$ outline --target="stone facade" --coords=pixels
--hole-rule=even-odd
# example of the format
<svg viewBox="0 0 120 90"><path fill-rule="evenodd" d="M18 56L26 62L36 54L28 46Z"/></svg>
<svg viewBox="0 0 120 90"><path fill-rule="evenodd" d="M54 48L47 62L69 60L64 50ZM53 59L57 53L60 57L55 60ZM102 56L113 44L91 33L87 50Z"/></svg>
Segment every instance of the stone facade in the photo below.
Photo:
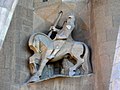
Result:
<svg viewBox="0 0 120 90"><path fill-rule="evenodd" d="M120 5L120 1L118 0L112 1L114 0L93 0L93 4L94 20L94 27L95 33L96 33L94 38L96 38L95 51L96 54L94 55L95 59L94 58L93 63L96 63L92 65L95 67L93 67L95 75L95 80L96 84L95 86L95 90L108 90L109 88L110 79L112 67L112 65L114 58L115 48L116 44L119 25L120 22L119 17L119 9L117 8L120 8L119 3Z"/></svg>
<svg viewBox="0 0 120 90"><path fill-rule="evenodd" d="M21 0L18 3L18 4L14 13L13 18L8 31L6 36L4 44L2 50L0 52L0 70L0 86L1 90L17 90L19 88L17 84L24 83L22 82L26 81L27 77L29 77L29 73L27 66L27 61L30 54L29 51L27 44L28 39L29 37L33 32L33 27L32 29L33 21L33 12L32 7L31 5L31 9L29 5L23 5L26 4L24 1L20 2ZM32 0L30 3L30 0L28 3L32 4ZM25 7L26 6L28 7Z"/></svg>
<svg viewBox="0 0 120 90"><path fill-rule="evenodd" d="M6 37L2 50L0 52L0 89L3 90L40 90L38 89L45 90L99 90L108 90L109 88L110 79L112 67L112 65L114 58L115 49L117 38L118 31L118 27L120 22L119 12L120 6L120 1L118 0L91 0L91 2L86 0L75 0L78 1L74 3L72 2L68 3L64 2L62 2L59 0L49 0L49 2L43 2L42 4L41 0L19 0L18 4L14 13L13 18ZM91 49L92 54L91 55L91 59L93 67L93 75L89 76L84 76L77 78L57 78L42 82L34 84L27 86L19 86L23 84L23 83L27 81L30 75L28 67L28 57L32 55L32 51L28 48L27 43L30 36L32 34L35 32L46 32L49 28L49 27L53 22L57 14L61 9L65 12L66 12L65 15L69 14L72 11L75 15L77 20L76 23L76 27L72 35L75 40L85 42ZM64 16L61 21L65 18Z"/></svg>

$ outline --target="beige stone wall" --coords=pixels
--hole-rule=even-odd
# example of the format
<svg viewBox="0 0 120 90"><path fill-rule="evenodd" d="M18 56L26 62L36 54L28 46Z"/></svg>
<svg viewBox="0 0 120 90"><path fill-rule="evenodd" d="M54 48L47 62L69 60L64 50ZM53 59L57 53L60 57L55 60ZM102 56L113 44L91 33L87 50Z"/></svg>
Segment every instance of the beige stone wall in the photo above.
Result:
<svg viewBox="0 0 120 90"><path fill-rule="evenodd" d="M95 76L95 90L108 90L109 88L110 79L112 67L112 64L114 59L114 55L116 43L117 36L118 30L118 26L120 22L119 11L120 5L120 1L118 0L93 0L93 7L94 19L94 23L93 28L95 31L95 37L94 37L96 42L94 48L95 48L94 53L95 53L94 56L93 65Z"/></svg>
<svg viewBox="0 0 120 90"><path fill-rule="evenodd" d="M34 11L32 10L38 10L39 13L41 11L38 9L34 9L33 6L33 1L31 0L30 1L26 0L19 0L18 4L14 13L14 15L9 29L6 37L5 42L1 51L0 52L0 89L3 90L46 90L68 90L66 89L73 90L87 90L89 87L89 90L93 90L93 76L86 76L79 78L59 78L53 79L35 84L28 86L19 86L23 84L23 83L27 81L30 75L28 67L28 58L33 52L29 50L29 48L27 44L29 38L32 33L37 32L44 30L48 30L50 25L52 24L55 18L54 16L56 16L59 11L59 10L64 9L62 10L66 11L65 16L69 13L70 9L73 9L70 7L68 7L67 3L65 4L66 3L61 4L61 2L49 2L47 5L49 5L53 8L53 12L52 9L48 9L46 5L47 10L46 8L40 13L43 13L43 16L51 16L49 17L44 17L40 18L39 15L41 14ZM85 7L84 8L84 4L80 9L77 10L81 10L83 8L87 10L87 3ZM77 6L74 4L70 3L76 10L77 8L79 4ZM85 18L83 14L81 14L82 19L86 19ZM85 17L86 16L87 18L87 14L86 11L84 12L83 10L83 13L86 13ZM58 9L57 7L60 5L63 5ZM81 31L78 33L82 32L81 29L78 29ZM50 12L50 10L53 14L53 16ZM81 18L79 17L77 18L81 20ZM79 26L81 24L78 24L78 27L80 28ZM81 3L85 4L85 2L83 2ZM56 10L54 14L54 9ZM53 7L55 5L56 8ZM43 26L44 24L44 28ZM42 25L42 29L41 27Z"/></svg>
<svg viewBox="0 0 120 90"><path fill-rule="evenodd" d="M32 26L33 24L33 12L31 3L32 4L33 4L31 0L31 2L20 0L19 1L19 2L14 13L14 15L8 31L6 36L4 44L2 50L0 52L0 90L18 90L20 84L26 81L29 76L29 71L27 65L28 58L30 55L29 48L28 50L27 42L29 37L33 32Z"/></svg>
<svg viewBox="0 0 120 90"><path fill-rule="evenodd" d="M92 4L91 2L87 2L87 0L76 0L80 2L72 3L62 3L62 2L58 0L47 2L42 3L37 0L31 1L33 0L19 0L19 2L14 14L12 22L7 34L2 50L0 52L0 89L3 90L108 90L109 86L112 64L113 59L114 55L116 40L118 30L118 26L120 22L119 17L120 11L119 13L120 4L119 0L92 0ZM91 57L92 62L93 66L93 75L91 76L86 76L78 78L59 78L53 79L35 84L28 86L24 86L20 87L21 84L28 80L29 76L30 76L28 66L28 58L31 54L32 56L32 51L30 51L28 46L27 43L30 35L34 33L35 32L43 31L47 31L48 30L50 25L53 23L55 18L60 10L62 10L65 12L63 17L62 20L71 12L75 14L76 18L76 27L72 34L73 38L78 41L82 41L86 43L91 49L92 54Z"/></svg>
<svg viewBox="0 0 120 90"><path fill-rule="evenodd" d="M76 27L72 34L73 38L78 41L83 41L90 45L89 41L88 43L89 35L90 31L89 32L90 26L90 4L83 0L78 2L62 2L59 0L54 1L56 2L51 2L52 0L49 2L41 3L40 1L38 4L38 0L36 0L35 2L34 0L34 5L33 22L33 26L34 32L39 32L39 31L43 32L47 32L49 29L50 25L52 25L53 24L55 19L57 16L58 12L62 10L63 12L64 13L62 19L61 17L60 25L61 25L68 15L73 14L76 16ZM85 76L77 78L60 78L52 79L47 81L41 82L37 84L30 85L30 89L39 90L39 89L44 90L78 90L93 90L94 88L93 79L93 75L89 76L90 75L86 76ZM86 34L88 37L85 37Z"/></svg>

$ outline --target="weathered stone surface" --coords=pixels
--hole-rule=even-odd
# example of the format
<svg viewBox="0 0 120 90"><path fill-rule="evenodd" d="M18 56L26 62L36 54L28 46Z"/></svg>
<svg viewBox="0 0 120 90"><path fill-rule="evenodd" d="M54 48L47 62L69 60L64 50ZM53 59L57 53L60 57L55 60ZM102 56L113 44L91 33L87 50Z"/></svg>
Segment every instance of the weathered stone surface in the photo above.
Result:
<svg viewBox="0 0 120 90"><path fill-rule="evenodd" d="M30 76L28 76L29 72L28 74L22 72L28 72L27 65L27 57L30 55L25 53L28 51L26 50L23 51L25 52L21 52L19 51L24 49L20 49L23 48L24 44L23 45L19 44L22 42L23 43L27 43L27 40L23 40L26 39L27 36L28 38L31 33L30 33L32 30L32 23L29 24L30 21L31 23L33 19L32 16L33 16L32 13L33 13L32 10L23 8L22 7L18 5L15 11L12 22L11 21L10 27L8 31L7 36L5 40L5 42L3 46L4 50L3 48L0 53L1 53L0 56L1 54L0 59L1 57L0 61L1 65L0 63L0 86L1 90L17 90L18 88L16 84L20 85L21 81L25 82L22 80L24 79L25 81L25 79ZM22 36L24 37L22 38L21 38L23 33L28 33ZM6 2L7 8L9 5ZM24 14L23 15L23 10L26 13ZM26 21L24 24L23 21L26 20ZM27 35L26 37L23 36ZM23 57L21 56L26 55ZM22 59L25 58L26 58L26 59Z"/></svg>
<svg viewBox="0 0 120 90"><path fill-rule="evenodd" d="M41 26L43 26L43 24L37 25L35 26L30 26L22 25L24 20L28 20L28 22L26 23L33 22L33 7L34 5L38 9L42 9L42 8L52 4L51 4L47 2L43 4L37 3L38 0L34 0L35 4L33 5L33 1L31 0L19 0L19 4L16 9L12 22L15 21L11 25L8 32L8 36L5 41L5 43L1 51L0 52L0 89L3 90L15 90L40 90L38 89L45 90L68 90L66 89L73 90L108 90L108 87L110 79L107 75L109 76L111 69L109 69L113 66L106 64L102 64L102 62L108 63L107 62L113 63L111 62L113 62L115 47L116 40L119 22L119 14L120 14L119 10L120 6L119 4L119 0L93 0L92 5L89 2L89 5L82 2L83 3L77 3L77 6L73 4L70 4L56 3L60 8L58 8L54 9L53 13L48 15L49 14L45 14L49 17L46 19L44 12L50 12L50 8L49 10L44 10L44 9L37 14L39 15L43 14L44 20L42 17L38 22L43 21L43 23L45 22L43 30L44 29L48 29L52 22L54 17L55 17L57 12L62 9L68 13L68 10L72 10L78 18L77 17L78 22L80 22L80 18L82 18L84 24L83 24L82 28L84 28L86 33L79 27L81 23L77 25L76 31L73 34L76 40L80 41L81 40L88 43L88 44L91 48L92 54L92 60L94 72L94 76L89 78L88 77L80 78L59 78L46 81L32 85L28 87L23 87L20 89L21 88L15 84L21 84L19 83L24 82L20 80L28 79L28 77L26 73L29 73L27 66L27 59L30 55L30 54L29 50L27 46L25 46L27 37L33 33L34 32L38 32L40 27L41 30L42 30ZM6 70L11 67L10 71L12 75L11 82L12 83L3 83L4 79L5 78L3 74L5 70ZM3 5L3 1L6 1L4 0L0 0L0 5ZM119 80L114 83L114 88L117 84L116 82L120 83L119 82ZM37 30L32 30L33 27ZM105 43L100 43L100 41L102 41ZM114 43L107 43L109 42L113 41L112 42ZM23 66L25 62L26 64L25 66ZM75 11L72 9L74 7ZM54 3L54 2L49 1L52 3ZM106 34L101 34L101 33L105 33ZM104 71L102 70L106 70L106 72ZM9 80L8 78L5 80ZM114 89L117 90L118 88ZM38 1L41 2L41 0ZM63 19L64 21L64 16ZM37 19L36 22L37 24ZM19 70L21 71L16 71Z"/></svg>
<svg viewBox="0 0 120 90"><path fill-rule="evenodd" d="M19 0L18 5L23 6L21 7L27 8L33 10L33 0Z"/></svg>
<svg viewBox="0 0 120 90"><path fill-rule="evenodd" d="M94 19L95 23L94 21L95 28L94 28L97 32L97 34L100 39L97 39L97 47L95 48L95 52L98 52L100 56L97 56L95 53L95 59L99 60L97 61L95 61L97 66L94 66L98 68L96 69L95 69L96 72L95 81L98 82L96 88L94 89L101 90L107 90L109 86L110 77L112 69L112 64L114 59L114 55L116 43L117 37L118 28L119 20L117 15L119 15L119 9L118 11L119 6L119 0L114 0L116 1L110 0L98 0L100 1L93 0L94 15ZM101 64L106 61L107 61L105 65ZM117 2L118 4L114 4ZM103 33L105 34L100 34ZM104 57L107 56L106 58ZM115 19L116 17L116 21ZM96 71L96 70L98 70L98 71ZM99 70L101 70L100 72ZM101 42L102 41L104 42ZM106 70L103 70L104 69ZM107 72L104 72L105 71ZM104 78L105 77L107 78Z"/></svg>
<svg viewBox="0 0 120 90"><path fill-rule="evenodd" d="M105 83L109 83L110 80L109 79L111 77L111 69L112 69L112 60L110 59L109 55L104 54L100 55L100 57L99 57L101 61L100 61L100 65L101 65L101 74L102 74L102 76L105 76L101 78L102 79L103 84L107 85ZM109 86L108 84L107 86ZM105 63L103 64L103 63ZM104 65L105 64L105 66ZM107 73L106 73L107 72ZM107 87L108 88L108 87Z"/></svg>
<svg viewBox="0 0 120 90"><path fill-rule="evenodd" d="M113 29L109 30L106 30L106 40L109 41L115 41L117 37L118 31L119 30Z"/></svg>
<svg viewBox="0 0 120 90"><path fill-rule="evenodd" d="M113 18L113 26L118 28L120 24L120 15L119 17L120 13L119 15L114 15Z"/></svg>
<svg viewBox="0 0 120 90"><path fill-rule="evenodd" d="M112 55L110 54L115 52L114 48L115 49L116 42L114 41L107 41L109 42L104 42L104 43L97 45L99 46L98 49L99 55L106 54L110 55ZM112 48L114 49L109 49Z"/></svg>

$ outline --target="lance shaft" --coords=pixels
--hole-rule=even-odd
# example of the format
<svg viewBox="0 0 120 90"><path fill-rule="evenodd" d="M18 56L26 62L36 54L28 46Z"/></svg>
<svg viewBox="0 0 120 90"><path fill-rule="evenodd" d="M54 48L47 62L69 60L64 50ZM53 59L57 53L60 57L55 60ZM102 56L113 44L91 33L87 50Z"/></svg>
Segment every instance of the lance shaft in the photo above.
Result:
<svg viewBox="0 0 120 90"><path fill-rule="evenodd" d="M59 22L61 17L62 17L63 13L63 11L60 11L56 20L53 26L56 27L58 23Z"/></svg>
<svg viewBox="0 0 120 90"><path fill-rule="evenodd" d="M51 36L53 32L58 32L60 30L55 27L58 25L58 24L63 14L63 11L60 11L58 14L58 16L54 23L55 24L51 26L49 30L50 30L49 35L48 33L48 37L52 37Z"/></svg>

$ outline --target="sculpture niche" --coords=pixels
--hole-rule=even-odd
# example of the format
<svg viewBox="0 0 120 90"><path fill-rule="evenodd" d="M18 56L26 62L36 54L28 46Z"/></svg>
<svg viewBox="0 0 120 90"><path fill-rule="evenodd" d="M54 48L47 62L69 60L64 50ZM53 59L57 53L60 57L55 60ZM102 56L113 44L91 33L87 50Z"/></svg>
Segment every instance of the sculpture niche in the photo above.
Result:
<svg viewBox="0 0 120 90"><path fill-rule="evenodd" d="M50 27L50 30L48 35L47 35L43 33L36 33L31 36L29 40L29 45L30 49L34 51L34 55L29 58L29 65L32 76L28 82L28 83L32 82L36 82L51 78L56 77L66 77L71 77L79 75L83 74L89 74L91 71L91 67L89 57L89 50L87 46L87 45L82 42L78 42L74 41L71 37L71 33L73 30L75 26L75 17L72 15L68 16L68 18L64 23L62 28L57 28L58 25L57 25L60 20L61 17L63 13L62 10L59 14L57 19L53 26ZM56 68L58 69L59 73L56 74L55 72L56 66L54 66L57 62L57 64L61 63L62 65ZM48 75L48 76L44 78L45 74L43 74L44 70L46 70L46 72L53 72L51 73L47 73ZM47 70L45 68L46 66ZM50 70L51 67L51 71Z"/></svg>

